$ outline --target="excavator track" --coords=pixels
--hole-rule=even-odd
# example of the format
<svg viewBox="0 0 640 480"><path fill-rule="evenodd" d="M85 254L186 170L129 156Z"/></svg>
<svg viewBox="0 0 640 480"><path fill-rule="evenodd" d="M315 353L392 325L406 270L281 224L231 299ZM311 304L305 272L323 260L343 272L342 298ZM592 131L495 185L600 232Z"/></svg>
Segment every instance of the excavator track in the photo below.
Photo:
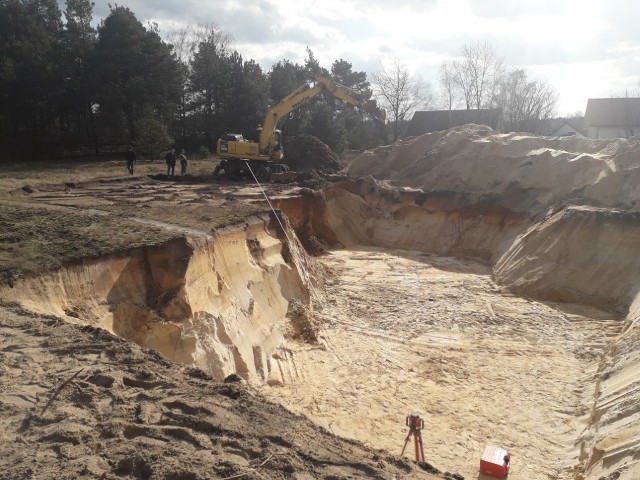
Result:
<svg viewBox="0 0 640 480"><path fill-rule="evenodd" d="M223 168L226 176L231 179L236 180L247 178L253 180L254 175L259 182L269 182L275 174L279 177L286 176L291 176L293 173L287 164L280 163L242 159L226 159Z"/></svg>

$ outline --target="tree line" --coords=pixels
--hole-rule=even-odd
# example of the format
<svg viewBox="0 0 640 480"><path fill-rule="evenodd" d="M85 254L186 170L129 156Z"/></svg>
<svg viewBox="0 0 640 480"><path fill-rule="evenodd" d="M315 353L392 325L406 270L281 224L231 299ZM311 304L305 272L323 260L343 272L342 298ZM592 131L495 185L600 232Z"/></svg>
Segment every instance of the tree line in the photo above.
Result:
<svg viewBox="0 0 640 480"><path fill-rule="evenodd" d="M411 116L415 110L474 110L499 109L502 117L502 129L507 132L514 131L530 133L536 135L543 133L548 119L555 117L559 93L546 81L530 79L525 69L508 67L497 54L495 48L485 41L464 44L455 59L441 64L439 74L439 91L435 95L431 85L410 74L407 66L395 61L389 66L372 75L372 83L376 96L388 110L390 121L390 138L396 140L403 135Z"/></svg>
<svg viewBox="0 0 640 480"><path fill-rule="evenodd" d="M162 38L156 24L143 25L129 8L115 5L97 27L93 28L93 4L88 0L67 0L62 12L55 0L0 0L0 139L6 151L23 153L25 157L54 156L82 146L82 152L95 153L110 146L133 144L145 156L155 156L168 147L214 150L217 137L226 132L243 133L249 137L253 136L268 109L301 84L321 74L357 91L363 101L372 98L372 91L365 72L354 71L350 63L342 59L336 60L329 69L322 67L308 48L304 65L282 60L266 72L253 59L247 59L231 47L231 38L213 25L186 26L169 32L166 40ZM336 151L368 148L382 142L383 136L378 127L359 112L332 99L306 104L290 114L283 127L287 135L306 133L314 134Z"/></svg>
<svg viewBox="0 0 640 480"><path fill-rule="evenodd" d="M446 109L463 108L470 109L487 109L498 108L502 110L503 130L541 134L546 120L555 116L558 99L558 92L545 80L531 80L524 69L507 67L491 45L485 41L480 41L463 45L458 59L443 63L440 68L441 100Z"/></svg>
<svg viewBox="0 0 640 480"><path fill-rule="evenodd" d="M437 106L430 85L410 75L406 66L396 62L367 78L367 73L353 70L352 64L343 59L335 60L329 68L322 67L308 47L306 60L300 64L283 59L264 72L260 65L232 48L232 38L214 25L189 25L161 34L156 24L143 25L129 8L111 5L109 15L93 28L93 4L88 0L66 0L63 11L55 0L0 0L0 138L4 152L21 153L26 157L63 156L71 152L93 154L133 143L141 155L152 158L168 147L214 151L217 138L225 132L243 133L251 139L268 109L304 82L321 74L355 90L364 101L376 97L389 112L390 124L387 132L358 111L333 98L306 104L290 113L282 124L285 138L305 132L317 136L335 151L370 148L401 137L413 111ZM542 123L553 114L558 94L545 82L529 80L524 69L507 69L486 42L464 45L457 60L442 64L440 72L441 101L445 108L502 108L505 129L539 133Z"/></svg>

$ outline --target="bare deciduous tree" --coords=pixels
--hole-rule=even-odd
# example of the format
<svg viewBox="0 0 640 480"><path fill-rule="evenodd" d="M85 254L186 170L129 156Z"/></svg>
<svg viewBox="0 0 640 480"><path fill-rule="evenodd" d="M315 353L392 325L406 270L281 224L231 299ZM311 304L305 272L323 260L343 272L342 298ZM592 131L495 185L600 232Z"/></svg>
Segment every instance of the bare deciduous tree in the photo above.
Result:
<svg viewBox="0 0 640 480"><path fill-rule="evenodd" d="M502 59L498 58L494 48L485 41L463 45L461 53L462 60L452 62L452 69L455 81L463 95L467 109L479 109L490 106L492 102L495 80L500 77L500 73L502 69Z"/></svg>
<svg viewBox="0 0 640 480"><path fill-rule="evenodd" d="M439 78L441 87L441 97L443 103L449 111L453 110L454 106L457 106L459 98L459 85L456 83L454 67L453 63L443 63L440 68Z"/></svg>
<svg viewBox="0 0 640 480"><path fill-rule="evenodd" d="M232 39L231 35L224 32L215 24L204 24L192 25L188 24L183 26L171 28L169 31L168 40L173 47L173 51L180 63L181 67L181 89L180 100L178 104L178 114L177 123L179 127L181 140L183 145L186 143L187 129L187 111L189 107L189 102L192 100L189 79L191 77L190 62L202 42L208 42L209 40L222 51L226 51L231 43Z"/></svg>
<svg viewBox="0 0 640 480"><path fill-rule="evenodd" d="M494 98L497 106L502 108L505 131L520 131L535 134L540 134L547 119L551 118L555 113L558 97L557 91L546 81L530 81L524 69L515 69L504 74L496 84L496 94Z"/></svg>
<svg viewBox="0 0 640 480"><path fill-rule="evenodd" d="M380 71L372 75L372 84L381 105L390 112L393 125L393 141L399 139L401 126L412 112L419 108L428 106L432 101L432 97L429 84L425 84L420 78L411 76L406 66L394 60L393 65L387 69L381 67Z"/></svg>
<svg viewBox="0 0 640 480"><path fill-rule="evenodd" d="M231 35L223 31L216 25L211 23L194 25L186 25L169 29L168 42L173 45L173 50L179 60L184 64L188 64L193 54L197 50L199 43L210 40L222 50L227 50L231 44L233 40Z"/></svg>

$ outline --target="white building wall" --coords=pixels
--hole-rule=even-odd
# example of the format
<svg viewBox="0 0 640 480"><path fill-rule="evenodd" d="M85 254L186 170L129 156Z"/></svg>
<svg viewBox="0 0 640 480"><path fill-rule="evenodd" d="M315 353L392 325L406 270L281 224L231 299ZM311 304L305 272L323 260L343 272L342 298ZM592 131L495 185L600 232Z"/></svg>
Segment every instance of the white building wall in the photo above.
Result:
<svg viewBox="0 0 640 480"><path fill-rule="evenodd" d="M588 137L594 139L621 138L627 138L632 135L629 135L626 128L620 127L589 127ZM633 130L633 134L637 134L640 133L640 127L635 127Z"/></svg>

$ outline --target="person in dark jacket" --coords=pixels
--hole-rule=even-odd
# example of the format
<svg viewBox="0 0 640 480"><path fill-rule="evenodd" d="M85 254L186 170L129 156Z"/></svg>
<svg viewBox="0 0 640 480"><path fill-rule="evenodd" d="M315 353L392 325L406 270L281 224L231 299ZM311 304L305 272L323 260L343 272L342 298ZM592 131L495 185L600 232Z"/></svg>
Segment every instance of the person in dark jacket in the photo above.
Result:
<svg viewBox="0 0 640 480"><path fill-rule="evenodd" d="M125 157L127 164L127 168L130 174L133 174L134 170L134 165L137 159L136 154L132 146L130 146L128 150L125 153Z"/></svg>
<svg viewBox="0 0 640 480"><path fill-rule="evenodd" d="M167 167L167 174L168 178L172 178L174 176L176 161L175 149L171 149L165 156L165 160Z"/></svg>
<svg viewBox="0 0 640 480"><path fill-rule="evenodd" d="M187 171L187 165L188 165L186 156L185 151L186 150L181 150L179 157L180 164L181 168L181 175L185 175Z"/></svg>

